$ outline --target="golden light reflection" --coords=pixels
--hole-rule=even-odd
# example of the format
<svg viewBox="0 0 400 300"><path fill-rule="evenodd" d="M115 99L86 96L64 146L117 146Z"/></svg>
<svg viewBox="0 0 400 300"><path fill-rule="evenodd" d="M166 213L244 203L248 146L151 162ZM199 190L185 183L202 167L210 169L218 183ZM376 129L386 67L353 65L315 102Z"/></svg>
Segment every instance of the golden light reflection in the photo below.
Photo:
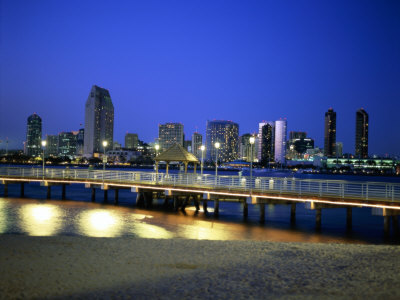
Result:
<svg viewBox="0 0 400 300"><path fill-rule="evenodd" d="M57 206L49 204L28 204L21 207L19 211L20 216L21 228L31 236L52 236L58 233L62 226L62 221L61 217L62 213L61 209Z"/></svg>
<svg viewBox="0 0 400 300"><path fill-rule="evenodd" d="M5 232L7 228L7 218L6 220L7 215L6 211L7 209L7 205L5 201L0 200L0 234Z"/></svg>
<svg viewBox="0 0 400 300"><path fill-rule="evenodd" d="M82 212L79 217L78 221L79 225L79 233L87 236L96 237L113 237L120 236L122 231L123 223L120 216L113 212L103 209L95 209L97 210L86 211Z"/></svg>
<svg viewBox="0 0 400 300"><path fill-rule="evenodd" d="M182 230L179 234L188 239L209 240L233 240L238 239L232 233L231 231L227 230L226 225L220 224L204 221L197 221L192 225L187 225L181 226Z"/></svg>
<svg viewBox="0 0 400 300"><path fill-rule="evenodd" d="M133 224L132 232L142 238L164 239L167 239L174 238L174 234L171 232L159 226L144 223L135 221Z"/></svg>

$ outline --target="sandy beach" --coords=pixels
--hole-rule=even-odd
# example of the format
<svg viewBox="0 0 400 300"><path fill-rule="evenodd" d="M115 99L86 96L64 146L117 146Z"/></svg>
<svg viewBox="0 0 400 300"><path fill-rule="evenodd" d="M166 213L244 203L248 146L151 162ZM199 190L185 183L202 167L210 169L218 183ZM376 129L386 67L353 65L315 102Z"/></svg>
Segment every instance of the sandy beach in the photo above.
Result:
<svg viewBox="0 0 400 300"><path fill-rule="evenodd" d="M153 299L182 299L241 298L266 299L309 298L400 299L400 248L396 246L301 243L289 243L254 241L206 241L178 239L157 240L127 237L121 238L92 238L76 236L34 237L18 235L1 235L0 240L0 299L25 298L116 298Z"/></svg>

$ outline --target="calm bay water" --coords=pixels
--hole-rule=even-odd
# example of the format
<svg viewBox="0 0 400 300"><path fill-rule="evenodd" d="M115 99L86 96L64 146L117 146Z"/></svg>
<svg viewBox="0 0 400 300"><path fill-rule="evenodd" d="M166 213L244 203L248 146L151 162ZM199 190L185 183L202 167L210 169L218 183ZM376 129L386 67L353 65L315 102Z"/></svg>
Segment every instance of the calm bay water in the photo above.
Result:
<svg viewBox="0 0 400 300"><path fill-rule="evenodd" d="M52 187L52 200L45 200L46 188L36 184L26 184L25 189L26 199L19 198L19 185L9 185L9 198L0 198L0 234L20 234L36 236L69 235L79 235L97 237L137 236L143 238L171 238L225 240L257 240L311 242L368 243L399 243L399 239L392 234L389 239L385 239L383 233L383 217L373 216L369 208L353 208L353 228L349 233L346 229L346 210L341 208L322 210L322 232L315 232L315 211L305 209L304 204L297 204L296 223L290 225L290 206L280 205L266 205L266 223L262 225L258 224L259 214L258 207L250 204L248 222L243 222L241 204L220 202L220 217L215 220L212 214L212 202L209 203L209 216L202 213L196 214L192 206L187 207L186 214L162 210L161 201L151 210L144 210L134 207L136 194L126 190L120 190L118 207L112 204L103 204L103 192L97 191L95 204L90 202L91 191L82 185L76 184L67 187L67 201L61 201L61 187ZM398 182L398 178L345 176L328 176L329 179L381 181ZM317 177L326 179L327 175L308 175L274 172L261 174L268 176L291 176L311 178ZM109 203L113 203L113 192L109 191ZM3 195L4 187L0 184L0 195ZM227 175L235 174L231 172L223 172Z"/></svg>

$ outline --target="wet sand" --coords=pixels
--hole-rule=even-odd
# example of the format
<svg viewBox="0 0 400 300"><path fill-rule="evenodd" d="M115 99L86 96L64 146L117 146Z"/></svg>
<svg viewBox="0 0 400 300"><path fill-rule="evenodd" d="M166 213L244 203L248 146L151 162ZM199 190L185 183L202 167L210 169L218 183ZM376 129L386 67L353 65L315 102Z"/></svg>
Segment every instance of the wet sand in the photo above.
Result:
<svg viewBox="0 0 400 300"><path fill-rule="evenodd" d="M144 239L132 237L108 238L93 238L78 236L32 237L21 235L0 235L0 299L25 298L111 298L158 299L240 298L269 299L307 298L400 299L400 250L399 246L305 243L291 243L256 241L220 241L173 239Z"/></svg>

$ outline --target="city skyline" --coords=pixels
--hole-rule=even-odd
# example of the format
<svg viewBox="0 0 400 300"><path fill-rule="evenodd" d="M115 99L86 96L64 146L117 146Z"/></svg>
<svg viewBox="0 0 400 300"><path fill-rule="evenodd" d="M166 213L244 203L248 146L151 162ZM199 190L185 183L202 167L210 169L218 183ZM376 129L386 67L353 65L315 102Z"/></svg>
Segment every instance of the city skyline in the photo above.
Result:
<svg viewBox="0 0 400 300"><path fill-rule="evenodd" d="M232 120L240 125L240 134L258 132L258 124L263 120L275 120L286 117L288 121L287 131L306 131L315 141L315 146L323 148L324 128L324 112L331 106L337 113L337 141L343 142L343 153L354 153L354 113L362 107L370 114L369 142L368 153L400 155L400 132L396 130L396 113L400 108L400 91L396 79L400 77L400 59L397 54L400 50L400 8L398 3L356 3L338 2L334 4L311 2L304 5L294 2L288 4L255 2L251 4L233 2L228 4L205 2L200 6L183 2L170 5L161 2L141 3L121 2L117 5L103 2L67 3L1 1L1 19L2 34L0 97L0 140L9 140L8 149L22 148L26 133L24 124L28 116L35 112L43 118L42 133L49 134L78 130L84 122L84 108L81 104L86 100L88 87L97 85L108 89L112 95L115 111L114 140L123 143L125 132L137 132L141 140L151 142L157 137L158 123L179 122L184 124L187 137L196 131L205 136L206 120ZM102 19L111 20L103 25ZM3 141L0 148L7 147Z"/></svg>

